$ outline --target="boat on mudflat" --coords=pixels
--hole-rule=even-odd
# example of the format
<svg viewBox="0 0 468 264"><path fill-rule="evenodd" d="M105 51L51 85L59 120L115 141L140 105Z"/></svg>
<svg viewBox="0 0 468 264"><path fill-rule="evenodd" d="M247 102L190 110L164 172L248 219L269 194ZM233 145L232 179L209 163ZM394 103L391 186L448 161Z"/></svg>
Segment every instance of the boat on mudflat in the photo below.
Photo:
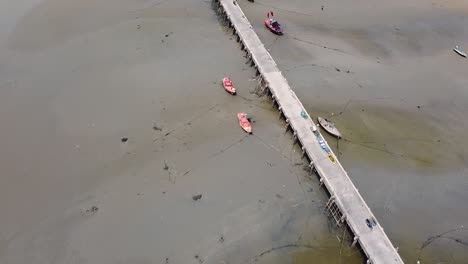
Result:
<svg viewBox="0 0 468 264"><path fill-rule="evenodd" d="M283 30L280 25L277 21L271 18L268 18L264 20L265 26L270 29L270 31L278 35L282 35L283 34Z"/></svg>
<svg viewBox="0 0 468 264"><path fill-rule="evenodd" d="M238 113L237 115L239 122L239 124L244 131L250 134L252 133L252 127L249 121L246 113Z"/></svg>
<svg viewBox="0 0 468 264"><path fill-rule="evenodd" d="M454 51L459 55L466 58L466 52L463 51L459 46L455 46L455 48L453 48L453 52Z"/></svg>
<svg viewBox="0 0 468 264"><path fill-rule="evenodd" d="M222 81L224 89L229 93L233 95L236 95L236 90L232 82L229 77L224 77Z"/></svg>
<svg viewBox="0 0 468 264"><path fill-rule="evenodd" d="M455 52L461 56L466 58L467 56L467 55L459 46L455 46L455 48L453 49Z"/></svg>
<svg viewBox="0 0 468 264"><path fill-rule="evenodd" d="M322 128L330 134L340 139L342 136L340 132L331 121L327 120L326 118L318 117L318 122Z"/></svg>

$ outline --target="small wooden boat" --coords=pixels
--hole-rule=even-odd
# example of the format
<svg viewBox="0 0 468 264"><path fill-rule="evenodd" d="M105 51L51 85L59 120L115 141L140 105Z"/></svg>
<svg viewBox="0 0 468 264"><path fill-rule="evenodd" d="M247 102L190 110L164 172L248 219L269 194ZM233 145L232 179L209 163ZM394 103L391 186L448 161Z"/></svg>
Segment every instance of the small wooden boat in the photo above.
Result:
<svg viewBox="0 0 468 264"><path fill-rule="evenodd" d="M270 29L270 31L276 34L281 35L283 34L283 30L280 25L277 21L271 18L268 18L264 20L265 26Z"/></svg>
<svg viewBox="0 0 468 264"><path fill-rule="evenodd" d="M458 54L461 56L466 58L467 56L467 54L463 51L462 50L459 46L455 46L455 48L453 50Z"/></svg>
<svg viewBox="0 0 468 264"><path fill-rule="evenodd" d="M326 131L332 135L338 138L341 138L342 136L338 129L337 129L333 123L324 118L320 117L318 117L318 121L319 123L324 129Z"/></svg>
<svg viewBox="0 0 468 264"><path fill-rule="evenodd" d="M224 89L229 93L233 95L237 94L236 93L236 90L232 82L229 77L224 77L222 81Z"/></svg>
<svg viewBox="0 0 468 264"><path fill-rule="evenodd" d="M239 124L244 131L250 134L252 133L252 127L247 117L247 114L245 113L238 113L237 115L239 122Z"/></svg>

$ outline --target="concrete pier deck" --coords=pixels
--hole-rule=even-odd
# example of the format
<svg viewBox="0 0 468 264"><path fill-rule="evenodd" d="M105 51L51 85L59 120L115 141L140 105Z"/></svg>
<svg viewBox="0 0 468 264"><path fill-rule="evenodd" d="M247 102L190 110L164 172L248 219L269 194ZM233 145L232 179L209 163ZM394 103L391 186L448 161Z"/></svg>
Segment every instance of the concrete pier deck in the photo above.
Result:
<svg viewBox="0 0 468 264"><path fill-rule="evenodd" d="M214 0L218 14L222 16L233 29L233 33L237 36L237 41L241 43L242 49L246 51L249 59L256 68L261 80L261 87L270 93L273 99L278 105L295 137L302 147L304 153L311 162L311 169L315 170L331 196L326 208L332 209L333 216L338 224L346 223L354 235L354 243L359 243L367 258L367 262L377 264L404 263L397 251L378 222L373 228L369 228L366 223L366 219L376 219L372 212L340 163L325 141L327 152L320 146L319 140L311 129L315 125L308 114L306 118L300 116L302 112L308 113L278 68L275 62L260 40L243 12L236 2L231 0Z"/></svg>

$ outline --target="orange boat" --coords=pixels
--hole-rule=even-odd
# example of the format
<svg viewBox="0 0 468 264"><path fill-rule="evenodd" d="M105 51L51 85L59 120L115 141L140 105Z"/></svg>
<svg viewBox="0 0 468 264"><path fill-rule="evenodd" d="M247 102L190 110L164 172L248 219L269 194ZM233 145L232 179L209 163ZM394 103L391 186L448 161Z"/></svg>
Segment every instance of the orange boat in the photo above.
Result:
<svg viewBox="0 0 468 264"><path fill-rule="evenodd" d="M237 116L239 120L239 124L244 131L250 134L252 133L252 127L247 117L247 114L245 113L238 113Z"/></svg>
<svg viewBox="0 0 468 264"><path fill-rule="evenodd" d="M222 81L223 82L223 86L226 91L231 94L234 95L236 94L236 90L234 86L233 85L232 81L227 77L224 77Z"/></svg>

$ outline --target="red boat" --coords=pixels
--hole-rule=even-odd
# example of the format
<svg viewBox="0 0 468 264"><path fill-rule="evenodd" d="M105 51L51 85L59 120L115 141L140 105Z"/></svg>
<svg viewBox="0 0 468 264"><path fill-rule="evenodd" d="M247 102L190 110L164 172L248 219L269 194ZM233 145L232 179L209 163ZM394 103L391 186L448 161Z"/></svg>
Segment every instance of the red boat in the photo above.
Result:
<svg viewBox="0 0 468 264"><path fill-rule="evenodd" d="M280 25L277 21L271 18L266 18L264 22L266 27L270 29L270 31L271 31L276 34L281 35L283 34L283 30Z"/></svg>
<svg viewBox="0 0 468 264"><path fill-rule="evenodd" d="M224 89L229 93L233 95L237 94L236 93L236 90L234 86L233 85L232 81L227 77L224 77L222 81Z"/></svg>
<svg viewBox="0 0 468 264"><path fill-rule="evenodd" d="M239 123L242 129L246 132L250 134L252 133L252 127L247 117L247 114L245 113L238 113L237 116L239 120Z"/></svg>

